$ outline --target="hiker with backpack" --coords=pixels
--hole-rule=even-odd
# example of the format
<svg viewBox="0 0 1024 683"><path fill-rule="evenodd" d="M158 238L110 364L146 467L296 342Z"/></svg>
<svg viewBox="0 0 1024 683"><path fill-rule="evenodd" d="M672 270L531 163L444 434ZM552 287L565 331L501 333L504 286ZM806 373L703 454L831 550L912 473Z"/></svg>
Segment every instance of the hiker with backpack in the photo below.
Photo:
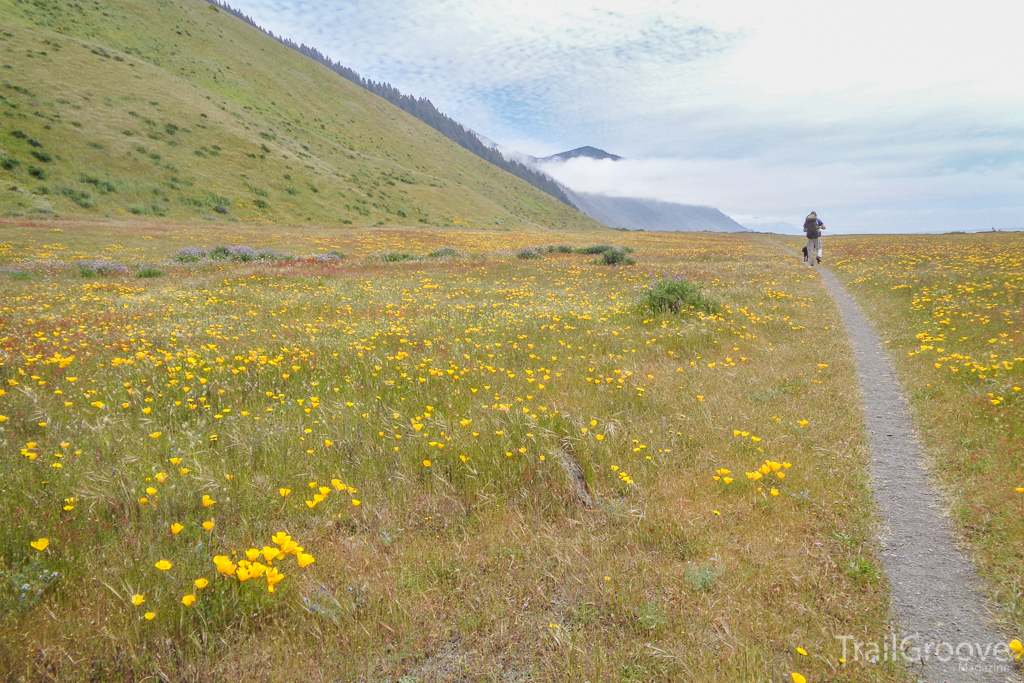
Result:
<svg viewBox="0 0 1024 683"><path fill-rule="evenodd" d="M821 263L823 253L821 243L821 233L826 227L820 219L818 219L816 212L812 211L806 218L803 226L803 230L809 240L805 249L805 260L813 259L810 264L812 268L815 261Z"/></svg>

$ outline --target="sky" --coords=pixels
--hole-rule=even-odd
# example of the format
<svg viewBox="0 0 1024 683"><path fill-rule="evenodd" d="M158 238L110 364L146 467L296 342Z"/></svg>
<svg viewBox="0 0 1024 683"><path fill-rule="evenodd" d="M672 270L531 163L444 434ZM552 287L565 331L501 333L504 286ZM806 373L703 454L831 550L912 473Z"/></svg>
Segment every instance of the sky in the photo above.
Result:
<svg viewBox="0 0 1024 683"><path fill-rule="evenodd" d="M1024 6L1019 0L903 0L811 1L797 0L347 0L231 0L231 4L269 31L312 46L366 78L390 83L407 94L430 99L440 111L508 149L539 157L588 145L625 157L619 162L576 159L544 168L574 190L717 207L747 227L767 229L798 225L813 208L833 232L903 232L1024 228L1024 44L1019 35Z"/></svg>

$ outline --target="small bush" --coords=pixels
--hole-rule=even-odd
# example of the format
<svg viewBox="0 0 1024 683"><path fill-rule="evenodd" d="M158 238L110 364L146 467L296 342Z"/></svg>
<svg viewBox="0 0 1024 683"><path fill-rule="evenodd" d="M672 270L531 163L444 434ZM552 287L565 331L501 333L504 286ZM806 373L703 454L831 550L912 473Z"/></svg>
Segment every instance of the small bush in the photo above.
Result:
<svg viewBox="0 0 1024 683"><path fill-rule="evenodd" d="M83 173L79 175L79 181L96 187L98 191L104 194L108 194L116 192L116 188L113 183Z"/></svg>
<svg viewBox="0 0 1024 683"><path fill-rule="evenodd" d="M593 245L595 246L577 248L572 252L579 254L595 255L602 254L606 251L615 249L613 246L607 245Z"/></svg>
<svg viewBox="0 0 1024 683"><path fill-rule="evenodd" d="M571 247L567 245L560 245L556 246L548 246L548 253L558 253L569 254L573 251Z"/></svg>
<svg viewBox="0 0 1024 683"><path fill-rule="evenodd" d="M432 252L428 254L428 257L433 258L456 257L459 255L458 250L450 247L445 247Z"/></svg>
<svg viewBox="0 0 1024 683"><path fill-rule="evenodd" d="M14 158L8 157L4 157L0 158L0 169L11 171L15 170L16 168L20 166L20 161Z"/></svg>
<svg viewBox="0 0 1024 683"><path fill-rule="evenodd" d="M182 247L175 255L171 256L171 259L182 263L190 263L197 262L206 256L206 252L202 249L197 247Z"/></svg>
<svg viewBox="0 0 1024 683"><path fill-rule="evenodd" d="M266 210L270 208L270 204L266 201L262 199L253 199L253 205L259 209Z"/></svg>
<svg viewBox="0 0 1024 683"><path fill-rule="evenodd" d="M628 256L626 251L622 251L615 249L610 249L602 252L602 261L604 265L632 265L636 263L636 261Z"/></svg>
<svg viewBox="0 0 1024 683"><path fill-rule="evenodd" d="M46 152L35 150L31 150L29 153L39 161L43 163L49 163L53 161L52 155Z"/></svg>
<svg viewBox="0 0 1024 683"><path fill-rule="evenodd" d="M129 273L128 268L119 262L107 259L99 258L97 259L80 261L76 264L81 277L90 278L100 276L121 275Z"/></svg>
<svg viewBox="0 0 1024 683"><path fill-rule="evenodd" d="M217 213L222 214L226 214L228 213L228 209L226 206L222 205L217 205L216 207L215 205L213 210Z"/></svg>
<svg viewBox="0 0 1024 683"><path fill-rule="evenodd" d="M869 558L858 556L848 562L845 568L846 574L858 584L861 585L876 583L880 577L879 571L874 566Z"/></svg>
<svg viewBox="0 0 1024 683"><path fill-rule="evenodd" d="M136 273L136 277L141 278L155 278L164 276L165 272L161 270L154 268L143 268Z"/></svg>
<svg viewBox="0 0 1024 683"><path fill-rule="evenodd" d="M688 566L684 572L684 579L691 590L698 592L708 591L713 588L719 577L719 571L712 565L708 564L700 567Z"/></svg>
<svg viewBox="0 0 1024 683"><path fill-rule="evenodd" d="M28 166L28 174L32 177L41 180L47 179L47 174L44 168L34 166Z"/></svg>
<svg viewBox="0 0 1024 683"><path fill-rule="evenodd" d="M72 187L66 186L57 186L56 189L57 194L64 196L82 208L92 208L95 204L92 195L87 191Z"/></svg>
<svg viewBox="0 0 1024 683"><path fill-rule="evenodd" d="M533 249L523 249L517 254L517 258L523 260L539 260L543 259L543 255L541 254L539 250Z"/></svg>
<svg viewBox="0 0 1024 683"><path fill-rule="evenodd" d="M408 253L391 252L383 255L382 260L389 262L395 262L412 261L417 260L416 256Z"/></svg>
<svg viewBox="0 0 1024 683"><path fill-rule="evenodd" d="M714 314L720 311L719 305L705 295L701 287L682 278L661 280L643 293L638 304L641 308L657 313L671 312L676 313L693 310L709 314Z"/></svg>

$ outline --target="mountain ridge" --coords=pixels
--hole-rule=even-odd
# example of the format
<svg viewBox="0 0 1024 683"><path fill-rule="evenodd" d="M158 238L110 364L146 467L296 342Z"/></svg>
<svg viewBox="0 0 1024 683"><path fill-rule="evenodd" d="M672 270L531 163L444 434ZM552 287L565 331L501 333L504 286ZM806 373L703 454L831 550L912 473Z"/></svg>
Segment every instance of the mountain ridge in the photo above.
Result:
<svg viewBox="0 0 1024 683"><path fill-rule="evenodd" d="M591 146L583 146L564 152L537 159L538 163L545 163L562 161L566 161L573 158L578 158L582 157L596 159L609 159L615 161L623 159L621 157Z"/></svg>

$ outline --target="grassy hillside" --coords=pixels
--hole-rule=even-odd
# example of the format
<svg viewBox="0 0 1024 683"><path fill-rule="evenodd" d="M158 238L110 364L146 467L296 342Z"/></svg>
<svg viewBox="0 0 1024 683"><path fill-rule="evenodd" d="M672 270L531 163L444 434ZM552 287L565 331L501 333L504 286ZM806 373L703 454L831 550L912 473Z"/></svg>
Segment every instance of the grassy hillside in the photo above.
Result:
<svg viewBox="0 0 1024 683"><path fill-rule="evenodd" d="M407 114L202 0L82 2L0 0L0 212L79 214L110 217L124 215L231 220L260 223L298 222L367 225L459 224L474 227L532 223L551 228L600 228L599 224L480 159Z"/></svg>

